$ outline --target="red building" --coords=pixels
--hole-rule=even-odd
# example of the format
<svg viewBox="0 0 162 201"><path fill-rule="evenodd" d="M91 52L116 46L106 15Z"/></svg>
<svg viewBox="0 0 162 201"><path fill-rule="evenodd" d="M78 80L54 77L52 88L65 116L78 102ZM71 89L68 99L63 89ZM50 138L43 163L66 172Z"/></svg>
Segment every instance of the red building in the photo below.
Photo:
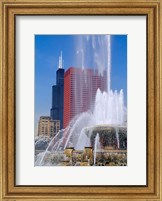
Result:
<svg viewBox="0 0 162 201"><path fill-rule="evenodd" d="M107 91L107 73L105 72L103 76L99 75L98 71L91 69L87 69L83 70L79 68L70 67L65 73L64 76L64 128L66 128L71 120L72 120L74 116L81 113L93 108L93 106L95 99L97 89L100 88L102 92L103 91Z"/></svg>

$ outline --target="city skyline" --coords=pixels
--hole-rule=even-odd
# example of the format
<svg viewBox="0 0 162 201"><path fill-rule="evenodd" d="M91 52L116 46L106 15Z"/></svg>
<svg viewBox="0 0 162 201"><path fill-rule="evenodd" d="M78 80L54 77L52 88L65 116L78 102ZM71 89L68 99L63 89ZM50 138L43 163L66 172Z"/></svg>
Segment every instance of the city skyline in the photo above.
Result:
<svg viewBox="0 0 162 201"><path fill-rule="evenodd" d="M86 35L56 35L36 35L35 38L35 133L36 131L37 123L40 116L50 116L50 110L52 102L52 87L56 82L56 72L58 68L58 60L61 50L63 53L63 61L64 59L63 67L66 71L70 66L79 67L83 67L83 60L82 58L76 59L78 56L78 51L77 47L75 43L85 37L90 37ZM127 103L127 43L127 35L112 35L111 38L111 90L118 90L123 89L125 97L125 106ZM91 68L96 68L95 63L91 59L87 59L87 64L85 61L84 65L85 65ZM86 48L90 48L87 44Z"/></svg>

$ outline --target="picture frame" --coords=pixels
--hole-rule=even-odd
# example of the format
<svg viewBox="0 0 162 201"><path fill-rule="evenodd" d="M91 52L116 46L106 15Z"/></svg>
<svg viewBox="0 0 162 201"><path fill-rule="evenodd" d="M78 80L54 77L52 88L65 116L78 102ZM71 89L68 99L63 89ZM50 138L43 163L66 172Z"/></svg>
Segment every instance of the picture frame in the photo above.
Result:
<svg viewBox="0 0 162 201"><path fill-rule="evenodd" d="M161 39L162 27L160 19L162 18L162 9L161 11L162 2L158 0L156 1L136 0L132 2L131 0L125 0L113 1L109 0L93 1L89 0L85 1L79 0L70 1L62 0L59 1L51 0L42 1L38 0L30 1L32 0L2 0L0 3L1 13L0 11L1 25L0 33L1 43L0 55L1 65L1 72L0 77L1 83L0 104L1 108L0 135L0 162L1 160L0 173L1 178L0 187L0 196L1 200L57 200L133 200L162 200L162 134L161 129L162 101L161 62L162 56L160 55L162 46ZM143 15L147 16L147 101L147 150L147 185L143 186L94 186L68 186L30 185L26 186L24 185L18 186L15 182L16 164L15 160L16 156L16 86L15 35L15 17L18 15L73 15L71 16L80 15L125 15L129 17L129 15Z"/></svg>

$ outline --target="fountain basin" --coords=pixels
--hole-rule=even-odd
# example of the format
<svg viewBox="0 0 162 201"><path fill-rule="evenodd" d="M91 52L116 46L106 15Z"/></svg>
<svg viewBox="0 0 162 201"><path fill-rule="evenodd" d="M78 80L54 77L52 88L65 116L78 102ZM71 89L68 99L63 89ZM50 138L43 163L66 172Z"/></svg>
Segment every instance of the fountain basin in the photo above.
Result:
<svg viewBox="0 0 162 201"><path fill-rule="evenodd" d="M127 126L123 125L95 125L97 126L87 127L84 130L84 131L86 135L90 138L91 145L93 146L94 145L94 141L97 134L99 134L100 141L101 147L102 149L107 150L118 150L116 149L126 150L127 148Z"/></svg>

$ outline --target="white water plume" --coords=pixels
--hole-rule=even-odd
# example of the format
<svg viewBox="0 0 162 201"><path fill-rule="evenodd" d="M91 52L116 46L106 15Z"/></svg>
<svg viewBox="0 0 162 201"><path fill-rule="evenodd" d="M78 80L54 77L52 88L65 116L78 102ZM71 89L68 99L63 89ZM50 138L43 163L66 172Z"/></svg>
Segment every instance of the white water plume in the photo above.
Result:
<svg viewBox="0 0 162 201"><path fill-rule="evenodd" d="M119 130L120 129L116 128L116 133L117 145L118 150L120 147L119 132Z"/></svg>
<svg viewBox="0 0 162 201"><path fill-rule="evenodd" d="M111 35L79 35L78 37L77 35L76 46L76 65L84 70L86 68L94 68L98 71L99 75L103 75L106 69L107 71L108 67L111 71ZM109 72L106 73L110 74L110 71Z"/></svg>
<svg viewBox="0 0 162 201"><path fill-rule="evenodd" d="M111 89L110 93L104 92L103 93L98 89L97 91L94 108L93 116L96 125L101 124L120 124L120 125L124 124L124 118L125 114L124 101L123 90L121 90L118 94L116 90L114 93Z"/></svg>
<svg viewBox="0 0 162 201"><path fill-rule="evenodd" d="M94 166L96 163L96 159L97 151L100 150L101 146L100 148L100 139L99 134L98 132L95 138L94 147Z"/></svg>

